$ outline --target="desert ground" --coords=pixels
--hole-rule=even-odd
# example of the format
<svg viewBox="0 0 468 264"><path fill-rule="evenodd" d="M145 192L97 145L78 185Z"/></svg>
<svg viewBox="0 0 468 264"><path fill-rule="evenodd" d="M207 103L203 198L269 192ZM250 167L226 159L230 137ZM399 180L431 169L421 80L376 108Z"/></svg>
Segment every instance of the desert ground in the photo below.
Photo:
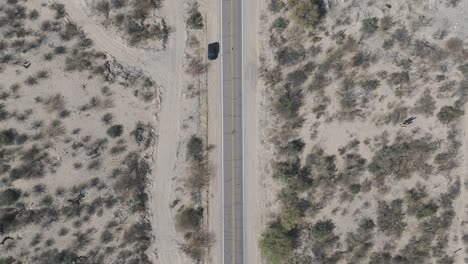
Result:
<svg viewBox="0 0 468 264"><path fill-rule="evenodd" d="M466 71L467 5L465 1L337 1L267 0L260 11L259 80L257 87L260 102L257 106L259 140L256 184L259 188L258 217L258 251L262 263L466 263L466 189L467 154L466 149L466 92L468 88Z"/></svg>
<svg viewBox="0 0 468 264"><path fill-rule="evenodd" d="M466 211L468 119L466 102L468 97L468 3L461 0L322 0L243 0L242 56L244 176L244 263L409 263L468 263L468 235ZM222 138L222 58L211 62L206 57L208 43L221 40L221 0L0 0L0 263L223 263Z"/></svg>
<svg viewBox="0 0 468 264"><path fill-rule="evenodd" d="M208 63L205 49L208 39L219 39L218 16L207 16L207 10L220 7L218 1L144 1L136 0L90 1L58 1L0 0L0 56L1 127L0 146L1 159L0 212L0 263L195 263L220 263L221 205L216 189L220 188L219 171L219 127L213 126L219 118L219 69Z"/></svg>

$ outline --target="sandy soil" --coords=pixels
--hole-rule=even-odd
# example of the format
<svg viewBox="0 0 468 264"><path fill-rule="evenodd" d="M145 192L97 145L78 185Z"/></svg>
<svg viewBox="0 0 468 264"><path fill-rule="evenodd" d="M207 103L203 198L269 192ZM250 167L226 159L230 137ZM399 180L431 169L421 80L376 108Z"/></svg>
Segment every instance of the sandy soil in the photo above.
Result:
<svg viewBox="0 0 468 264"><path fill-rule="evenodd" d="M185 151L185 147L182 143L184 136L192 134L196 128L192 128L187 131L181 131L187 113L194 110L184 107L183 96L183 90L189 77L185 76L184 64L186 39L187 33L185 29L185 13L187 6L184 1L165 1L161 13L169 14L166 19L168 25L175 29L170 38L167 46L171 47L163 52L152 52L131 47L119 41L117 36L112 35L102 26L92 22L87 15L85 2L63 1L72 20L76 21L90 36L99 48L107 51L120 61L124 61L129 65L141 68L165 88L162 93L163 101L158 116L160 123L159 143L154 158L156 167L150 193L152 201L151 220L155 235L156 242L149 251L153 263L191 263L191 260L181 253L179 247L182 240L181 235L176 232L174 226L174 212L170 209L170 205L175 199L175 189L179 187L181 178L177 176L184 167L185 160L179 157L179 152ZM220 237L220 201L216 187L220 188L220 182L214 179L210 198L208 227L216 233L216 238ZM208 74L208 81L210 106L213 110L209 110L210 123L217 120L218 107L219 67L210 67ZM219 39L219 30L217 16L209 16L205 13L208 26L207 37L214 40ZM219 146L220 132L217 126L213 125L209 130L209 143ZM212 249L213 263L218 263L220 256L218 243ZM219 10L219 4L214 1L208 1L206 10ZM215 149L211 157L216 165L219 150Z"/></svg>
<svg viewBox="0 0 468 264"><path fill-rule="evenodd" d="M440 48L445 48L445 40L455 36L463 40L466 48L467 31L466 3L462 2L455 8L450 7L443 1L418 1L417 5L395 1L385 1L391 8L375 2L369 4L356 1L326 1L329 9L322 23L327 36L312 33L308 36L298 34L293 30L284 35L286 39L277 39L269 38L269 28L276 17L270 13L260 11L260 26L262 46L268 48L260 49L260 55L266 57L267 65L272 59L273 50L283 43L295 47L304 45L308 48L315 45L327 54L335 46L335 41L322 41L343 29L344 35L360 37L361 18L391 16L397 26L404 25L415 29L411 37L434 41ZM404 197L404 192L419 181L429 186L432 197L437 197L445 192L449 184L454 183L459 176L462 184L460 195L453 202L456 214L449 231L448 245L446 251L449 256L454 258L455 263L465 263L465 246L461 238L466 234L466 205L465 201L467 160L466 144L467 140L467 121L466 117L455 125L463 134L460 138L462 144L457 160L461 165L454 172L415 176L411 179L400 181L392 180L384 193L372 191L368 194L361 194L344 207L340 199L325 200L322 210L318 216L307 216L309 222L328 218L336 222L336 233L343 237L354 229L355 216L363 215L375 217L375 212L362 205L365 203L371 206L378 200L390 200L396 197ZM399 134L408 132L401 128L390 124L383 124L382 118L388 110L399 104L414 105L421 94L414 93L392 102L393 93L389 90L383 91L379 94L381 102L369 105L364 115L367 120L337 121L335 113L341 108L336 100L339 83L332 78L324 93L331 101L322 119L314 117L313 110L325 98L320 96L311 96L310 90L306 92L305 102L299 114L306 119L301 129L291 133L290 138L302 138L306 144L301 159L304 160L314 147L319 146L327 153L334 153L352 139L357 139L363 142L385 131L389 134L390 142ZM260 82L258 86L260 96L257 113L259 121L259 143L257 147L258 156L259 178L263 175L271 175L270 163L278 156L273 145L269 140L277 138L269 132L275 129L274 118L271 113L272 106L268 104L271 99L263 96L273 96ZM269 176L265 176L261 186L264 196L257 195L259 202L269 206L265 211L259 210L260 214L256 219L273 219L278 213L278 203L273 191L279 187ZM402 51L387 55L377 51L379 61L362 74L357 71L351 74L357 79L370 75L375 76L378 71L394 71L389 62L400 60L406 56L416 61L414 54L405 55ZM409 132L419 136L427 134L439 139L445 144L447 128L440 124L434 116L418 121L417 126ZM433 65L422 63L410 71L416 89L422 86L426 87L436 94L438 84L431 82L428 73ZM358 49L371 50L375 47L380 47L387 36L374 37L373 42L366 42L364 38L359 39ZM456 69L459 62L455 57L440 63L447 63L448 70L443 72L458 81L462 78ZM408 232L397 242L392 242L393 251L397 252L407 245L412 233ZM367 146L360 149L360 154L370 161L375 153L376 147ZM437 110L444 105L453 104L454 98L438 98L435 104ZM386 238L375 238L374 247L380 250L385 248ZM349 17L349 27L336 26L337 22L342 20L344 15ZM418 227L418 223L408 219L407 231ZM446 38L437 39L437 32L446 32ZM311 60L315 63L320 60L320 55L313 55ZM306 44L313 37L320 37L311 45ZM343 187L338 187L337 193L343 191ZM338 166L342 166L342 161L337 161ZM270 47L274 42L278 46ZM346 64L342 72L346 72ZM282 75L287 75L287 69ZM309 194L313 197L318 194Z"/></svg>

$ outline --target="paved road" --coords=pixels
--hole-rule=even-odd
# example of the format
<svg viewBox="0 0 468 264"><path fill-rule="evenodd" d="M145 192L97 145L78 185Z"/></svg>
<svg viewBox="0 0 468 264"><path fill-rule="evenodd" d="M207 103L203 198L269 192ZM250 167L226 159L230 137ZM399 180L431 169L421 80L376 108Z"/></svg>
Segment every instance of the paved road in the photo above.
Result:
<svg viewBox="0 0 468 264"><path fill-rule="evenodd" d="M223 192L224 204L223 236L224 264L240 264L244 263L243 205L243 159L242 94L242 0L222 0L222 42L221 40L222 52L221 57L223 61L223 162Z"/></svg>

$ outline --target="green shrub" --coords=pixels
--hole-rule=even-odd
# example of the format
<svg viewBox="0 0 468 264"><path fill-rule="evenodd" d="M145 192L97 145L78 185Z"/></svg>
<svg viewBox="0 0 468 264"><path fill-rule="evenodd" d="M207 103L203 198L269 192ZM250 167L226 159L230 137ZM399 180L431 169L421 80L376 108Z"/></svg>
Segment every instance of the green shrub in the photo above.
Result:
<svg viewBox="0 0 468 264"><path fill-rule="evenodd" d="M297 198L283 204L280 214L280 222L282 226L285 230L290 230L296 227L296 226L304 215L304 209L299 202Z"/></svg>
<svg viewBox="0 0 468 264"><path fill-rule="evenodd" d="M203 140L199 137L195 135L193 135L190 139L187 145L187 156L191 159L199 162L203 160L204 154L204 147Z"/></svg>
<svg viewBox="0 0 468 264"><path fill-rule="evenodd" d="M176 216L176 226L177 230L184 231L184 232L188 231L192 231L196 230L200 226L202 218L203 218L203 209L201 208L197 208L197 209L189 207L190 208L185 208L179 211Z"/></svg>
<svg viewBox="0 0 468 264"><path fill-rule="evenodd" d="M290 89L286 89L284 94L278 96L276 100L273 105L276 112L283 116L283 118L289 119L298 118L298 112L300 108L303 104L303 96L301 91L293 91Z"/></svg>
<svg viewBox="0 0 468 264"><path fill-rule="evenodd" d="M113 138L120 137L122 135L123 131L123 126L121 125L113 125L107 130L107 134L111 137Z"/></svg>
<svg viewBox="0 0 468 264"><path fill-rule="evenodd" d="M452 122L464 115L464 111L451 106L443 106L438 113L437 116L440 122L444 124L447 124Z"/></svg>
<svg viewBox="0 0 468 264"><path fill-rule="evenodd" d="M321 241L331 237L333 235L333 231L335 227L335 225L332 220L328 219L327 220L323 220L319 221L313 226L312 230L312 234L314 238Z"/></svg>
<svg viewBox="0 0 468 264"><path fill-rule="evenodd" d="M414 112L418 114L422 114L428 117L432 116L436 108L436 103L432 96L431 97L430 90L426 89L421 97L416 103L415 107L414 108Z"/></svg>
<svg viewBox="0 0 468 264"><path fill-rule="evenodd" d="M288 5L291 11L292 15L292 19L299 25L305 28L308 28L317 24L321 16L319 8L314 1L308 0L288 0Z"/></svg>
<svg viewBox="0 0 468 264"><path fill-rule="evenodd" d="M399 199L394 199L390 204L380 200L377 212L378 216L377 217L377 224L378 228L388 236L393 235L399 237L406 227L406 223L404 221L404 214L402 204L403 206L403 201Z"/></svg>
<svg viewBox="0 0 468 264"><path fill-rule="evenodd" d="M296 155L302 152L303 149L305 145L304 141L301 139L294 139L296 140L289 141L284 150L288 155Z"/></svg>
<svg viewBox="0 0 468 264"><path fill-rule="evenodd" d="M374 17L370 18L366 18L362 20L361 32L362 31L368 34L373 34L378 28L378 18Z"/></svg>
<svg viewBox="0 0 468 264"><path fill-rule="evenodd" d="M408 178L415 172L425 172L430 166L425 162L438 147L438 143L430 140L430 138L424 138L420 139L398 139L391 145L386 145L384 146L376 152L371 162L368 166L369 171L374 174L379 182L384 181L386 176L394 175L397 179Z"/></svg>
<svg viewBox="0 0 468 264"><path fill-rule="evenodd" d="M431 202L424 204L421 205L417 208L416 213L416 217L420 219L432 216L436 214L439 207L438 206L435 202L431 201Z"/></svg>
<svg viewBox="0 0 468 264"><path fill-rule="evenodd" d="M273 178L281 181L288 185L288 187L299 191L307 189L311 184L311 180L307 177L309 173L308 168L301 168L299 158L293 158L287 161L283 161L273 164Z"/></svg>
<svg viewBox="0 0 468 264"><path fill-rule="evenodd" d="M195 3L189 12L189 16L187 19L186 23L189 28L196 29L202 29L204 25L203 21L203 17L199 10L198 9L198 5L196 4Z"/></svg>
<svg viewBox="0 0 468 264"><path fill-rule="evenodd" d="M282 30L286 28L289 24L289 20L286 19L282 17L277 17L273 22L271 28L273 29L277 29Z"/></svg>
<svg viewBox="0 0 468 264"><path fill-rule="evenodd" d="M108 243L112 241L114 237L112 233L112 232L108 231L110 230L106 230L101 233L101 242L106 244L107 243Z"/></svg>
<svg viewBox="0 0 468 264"><path fill-rule="evenodd" d="M259 241L259 247L262 255L267 261L267 263L276 264L281 264L288 263L293 254L294 246L294 238L284 230L281 226L277 224L273 224L264 230Z"/></svg>
<svg viewBox="0 0 468 264"><path fill-rule="evenodd" d="M14 144L18 136L18 132L14 128L11 128L3 130L0 133L0 146L3 145L10 145Z"/></svg>
<svg viewBox="0 0 468 264"><path fill-rule="evenodd" d="M17 201L18 201L21 195L21 194L20 190L10 188L0 192L0 206L8 206L13 204Z"/></svg>

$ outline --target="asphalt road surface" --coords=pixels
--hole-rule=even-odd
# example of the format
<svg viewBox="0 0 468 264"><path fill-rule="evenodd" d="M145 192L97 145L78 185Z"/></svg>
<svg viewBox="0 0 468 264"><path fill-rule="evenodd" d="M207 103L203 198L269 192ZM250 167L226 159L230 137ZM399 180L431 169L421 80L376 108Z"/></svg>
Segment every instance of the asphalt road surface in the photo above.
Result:
<svg viewBox="0 0 468 264"><path fill-rule="evenodd" d="M222 0L222 26L221 57L223 61L222 71L223 75L223 169L223 192L224 204L223 235L224 264L237 264L244 263L244 245L243 222L243 159L242 94L242 0Z"/></svg>

